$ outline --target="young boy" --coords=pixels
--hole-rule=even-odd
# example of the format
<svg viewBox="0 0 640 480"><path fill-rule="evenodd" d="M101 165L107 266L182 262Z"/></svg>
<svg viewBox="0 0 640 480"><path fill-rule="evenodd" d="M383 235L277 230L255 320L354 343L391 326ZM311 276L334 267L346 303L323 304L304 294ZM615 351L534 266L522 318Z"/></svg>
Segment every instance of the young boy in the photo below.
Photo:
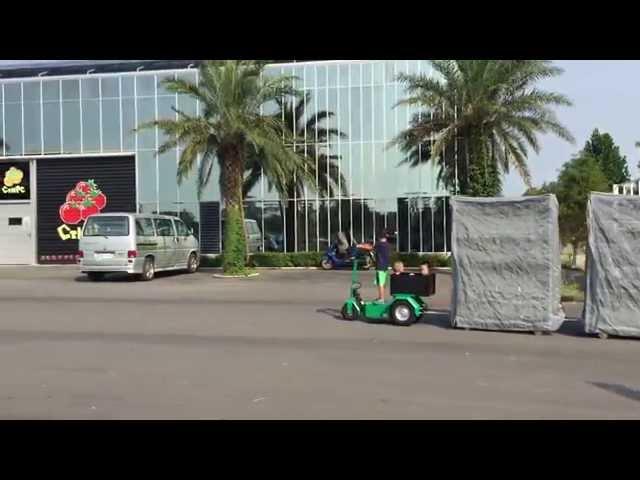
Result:
<svg viewBox="0 0 640 480"><path fill-rule="evenodd" d="M393 274L396 275L400 275L404 273L404 265L402 261L395 261L392 268L393 270Z"/></svg>
<svg viewBox="0 0 640 480"><path fill-rule="evenodd" d="M426 276L427 276L430 274L430 270L428 261L425 261L421 263L420 267L420 271L421 275Z"/></svg>
<svg viewBox="0 0 640 480"><path fill-rule="evenodd" d="M378 236L378 241L375 243L374 248L376 260L376 284L378 288L378 297L377 301L380 303L384 303L386 281L387 281L388 270L390 265L390 258L391 254L390 249L385 232L381 232Z"/></svg>

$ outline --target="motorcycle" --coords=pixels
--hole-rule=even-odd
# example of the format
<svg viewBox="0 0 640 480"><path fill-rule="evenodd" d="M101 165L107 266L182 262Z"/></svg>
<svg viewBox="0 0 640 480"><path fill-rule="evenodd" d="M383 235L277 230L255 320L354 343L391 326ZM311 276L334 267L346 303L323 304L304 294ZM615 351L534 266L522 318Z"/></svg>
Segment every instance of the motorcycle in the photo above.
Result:
<svg viewBox="0 0 640 480"><path fill-rule="evenodd" d="M352 268L354 259L357 259L359 265L361 265L363 269L368 270L374 266L375 262L374 252L372 251L359 248L357 244L353 243L350 245L345 254L340 254L339 251L337 242L333 242L325 253L321 261L321 267L325 270L330 270L336 268Z"/></svg>

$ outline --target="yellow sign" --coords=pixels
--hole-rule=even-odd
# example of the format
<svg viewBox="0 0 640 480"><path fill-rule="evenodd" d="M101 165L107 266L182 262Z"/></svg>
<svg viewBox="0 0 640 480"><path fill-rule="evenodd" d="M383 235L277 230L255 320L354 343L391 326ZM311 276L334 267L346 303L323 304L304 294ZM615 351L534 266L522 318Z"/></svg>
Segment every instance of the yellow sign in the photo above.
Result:
<svg viewBox="0 0 640 480"><path fill-rule="evenodd" d="M72 228L68 226L63 224L57 230L59 236L61 240L68 240L72 239L74 240L82 238L82 228L78 227Z"/></svg>
<svg viewBox="0 0 640 480"><path fill-rule="evenodd" d="M20 184L23 180L24 174L21 170L13 166L5 172L4 183L5 187L12 187Z"/></svg>
<svg viewBox="0 0 640 480"><path fill-rule="evenodd" d="M3 181L2 193L7 194L23 194L26 192L25 187L21 185L24 175L23 171L15 167L12 167L6 171Z"/></svg>

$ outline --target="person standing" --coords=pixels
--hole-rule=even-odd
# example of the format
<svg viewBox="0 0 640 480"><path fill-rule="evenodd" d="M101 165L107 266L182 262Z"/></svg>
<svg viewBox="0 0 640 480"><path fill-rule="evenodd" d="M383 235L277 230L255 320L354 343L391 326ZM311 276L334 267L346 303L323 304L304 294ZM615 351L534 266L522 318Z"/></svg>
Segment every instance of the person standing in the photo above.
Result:
<svg viewBox="0 0 640 480"><path fill-rule="evenodd" d="M374 246L376 265L376 283L378 290L378 297L377 301L382 304L385 300L385 289L388 276L388 271L390 264L391 250L387 238L386 232L382 232L378 235L378 239Z"/></svg>

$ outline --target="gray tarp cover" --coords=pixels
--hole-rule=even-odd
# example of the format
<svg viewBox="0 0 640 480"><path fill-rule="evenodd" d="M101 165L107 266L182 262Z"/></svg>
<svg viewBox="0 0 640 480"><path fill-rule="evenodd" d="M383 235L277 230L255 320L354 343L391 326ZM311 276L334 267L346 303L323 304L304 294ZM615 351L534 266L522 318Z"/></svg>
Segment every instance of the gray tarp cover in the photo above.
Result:
<svg viewBox="0 0 640 480"><path fill-rule="evenodd" d="M561 278L560 245L558 222L558 203L554 195L538 196L514 198L483 198L453 197L452 202L452 223L453 284L451 324L458 327L495 330L556 331L564 320L560 297Z"/></svg>
<svg viewBox="0 0 640 480"><path fill-rule="evenodd" d="M588 333L602 332L613 335L628 336L640 336L640 197L591 193L587 215L589 230L587 272L587 287L585 307L585 328Z"/></svg>

